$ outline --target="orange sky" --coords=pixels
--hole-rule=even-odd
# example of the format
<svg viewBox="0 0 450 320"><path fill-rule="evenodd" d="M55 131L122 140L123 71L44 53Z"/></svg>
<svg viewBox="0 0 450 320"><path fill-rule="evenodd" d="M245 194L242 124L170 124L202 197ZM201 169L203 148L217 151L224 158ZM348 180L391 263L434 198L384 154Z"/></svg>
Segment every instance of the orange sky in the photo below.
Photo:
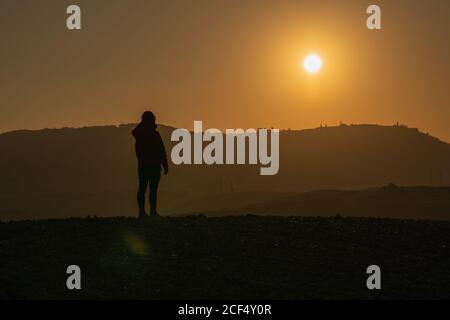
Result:
<svg viewBox="0 0 450 320"><path fill-rule="evenodd" d="M203 120L205 127L258 127L299 128L316 127L321 124L356 123L393 124L397 121L423 130L450 143L450 91L448 85L450 81L449 1L375 1L382 9L382 31L368 31L365 26L367 1L234 1L230 0L176 1L123 0L33 1L2 0L0 4L1 69L0 78L0 132L23 129L137 122L146 105L155 112L160 123L191 128L194 120ZM324 64L322 71L315 76L307 75L299 66L304 56L311 51L321 54ZM82 11L82 31L67 31L65 24L67 4L80 4Z"/></svg>

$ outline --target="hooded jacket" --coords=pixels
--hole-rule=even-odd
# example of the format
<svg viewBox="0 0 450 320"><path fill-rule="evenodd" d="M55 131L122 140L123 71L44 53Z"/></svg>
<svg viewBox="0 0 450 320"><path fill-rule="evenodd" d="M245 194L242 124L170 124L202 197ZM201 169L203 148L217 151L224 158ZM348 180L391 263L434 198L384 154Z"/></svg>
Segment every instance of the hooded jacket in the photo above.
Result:
<svg viewBox="0 0 450 320"><path fill-rule="evenodd" d="M142 122L131 132L135 139L135 148L136 154L138 161L138 166L144 166L153 165L162 166L166 170L168 169L168 165L165 147L159 132L156 129L156 124L150 123L144 123Z"/></svg>

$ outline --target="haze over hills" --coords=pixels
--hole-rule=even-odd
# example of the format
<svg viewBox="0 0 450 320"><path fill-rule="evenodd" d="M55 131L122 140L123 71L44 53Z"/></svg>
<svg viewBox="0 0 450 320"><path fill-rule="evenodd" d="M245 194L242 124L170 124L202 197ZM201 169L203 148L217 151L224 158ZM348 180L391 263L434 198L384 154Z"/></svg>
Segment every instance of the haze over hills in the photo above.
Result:
<svg viewBox="0 0 450 320"><path fill-rule="evenodd" d="M450 185L450 145L416 129L400 126L356 125L335 126L304 130L285 130L280 132L280 170L277 176L259 176L260 165L189 165L171 166L169 175L161 180L160 210L162 214L181 214L187 212L213 211L234 207L240 207L277 199L296 193L314 190L348 190L382 186L391 183L404 186L441 186ZM136 213L135 196L137 178L133 139L130 133L134 125L53 129L31 131L23 130L0 134L0 219L20 219L96 215L101 216L132 215ZM159 129L166 144L168 156L174 143L170 142L170 134L174 128L160 125Z"/></svg>
<svg viewBox="0 0 450 320"><path fill-rule="evenodd" d="M263 200L258 203L229 208L220 210L205 212L207 216L252 215L291 216L322 216L373 217L384 218L450 220L450 187L400 187L393 185L388 185L384 187L353 191L327 190L314 191L297 194L282 196L275 199Z"/></svg>

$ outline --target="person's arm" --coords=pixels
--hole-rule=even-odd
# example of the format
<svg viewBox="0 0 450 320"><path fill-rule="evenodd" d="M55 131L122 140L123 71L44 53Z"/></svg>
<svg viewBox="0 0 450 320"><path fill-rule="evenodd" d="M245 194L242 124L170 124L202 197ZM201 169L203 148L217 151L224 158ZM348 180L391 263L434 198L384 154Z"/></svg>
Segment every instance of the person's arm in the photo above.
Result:
<svg viewBox="0 0 450 320"><path fill-rule="evenodd" d="M168 164L166 152L164 144L162 139L158 131L158 135L160 143L160 148L162 163L162 165L164 169L164 173L167 174L168 172Z"/></svg>
<svg viewBox="0 0 450 320"><path fill-rule="evenodd" d="M142 125L142 123L140 123L132 130L132 134L134 138L137 138L138 133Z"/></svg>

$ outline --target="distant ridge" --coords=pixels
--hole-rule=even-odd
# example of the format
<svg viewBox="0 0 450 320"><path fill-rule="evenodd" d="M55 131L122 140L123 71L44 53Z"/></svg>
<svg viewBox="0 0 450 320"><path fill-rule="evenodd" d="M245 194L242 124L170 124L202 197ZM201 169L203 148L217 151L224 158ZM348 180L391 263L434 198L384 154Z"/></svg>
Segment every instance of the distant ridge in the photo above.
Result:
<svg viewBox="0 0 450 320"><path fill-rule="evenodd" d="M450 186L450 145L432 136L402 125L384 126L367 124L361 125L343 125L300 130L282 130L280 134L280 170L277 176L260 176L258 166L192 165L172 166L170 175L161 180L161 210L169 215L208 208L212 210L226 209L226 203L216 200L224 194L252 193L250 200L240 197L235 198L236 206L259 202L258 195L273 199L282 194L331 189L338 190L357 190L372 187L377 187L391 183L404 186ZM134 154L134 142L130 133L135 124L125 124L117 126L96 126L92 127L32 130L21 130L0 134L0 217L34 218L51 217L83 216L90 214L105 216L135 214L136 162ZM169 154L173 144L169 138L174 127L158 125Z"/></svg>
<svg viewBox="0 0 450 320"><path fill-rule="evenodd" d="M214 211L203 213L208 216L251 215L290 216L322 216L361 217L373 217L407 219L421 219L450 220L450 187L401 187L391 184L383 187L352 191L326 190L313 191L281 197L245 206Z"/></svg>

